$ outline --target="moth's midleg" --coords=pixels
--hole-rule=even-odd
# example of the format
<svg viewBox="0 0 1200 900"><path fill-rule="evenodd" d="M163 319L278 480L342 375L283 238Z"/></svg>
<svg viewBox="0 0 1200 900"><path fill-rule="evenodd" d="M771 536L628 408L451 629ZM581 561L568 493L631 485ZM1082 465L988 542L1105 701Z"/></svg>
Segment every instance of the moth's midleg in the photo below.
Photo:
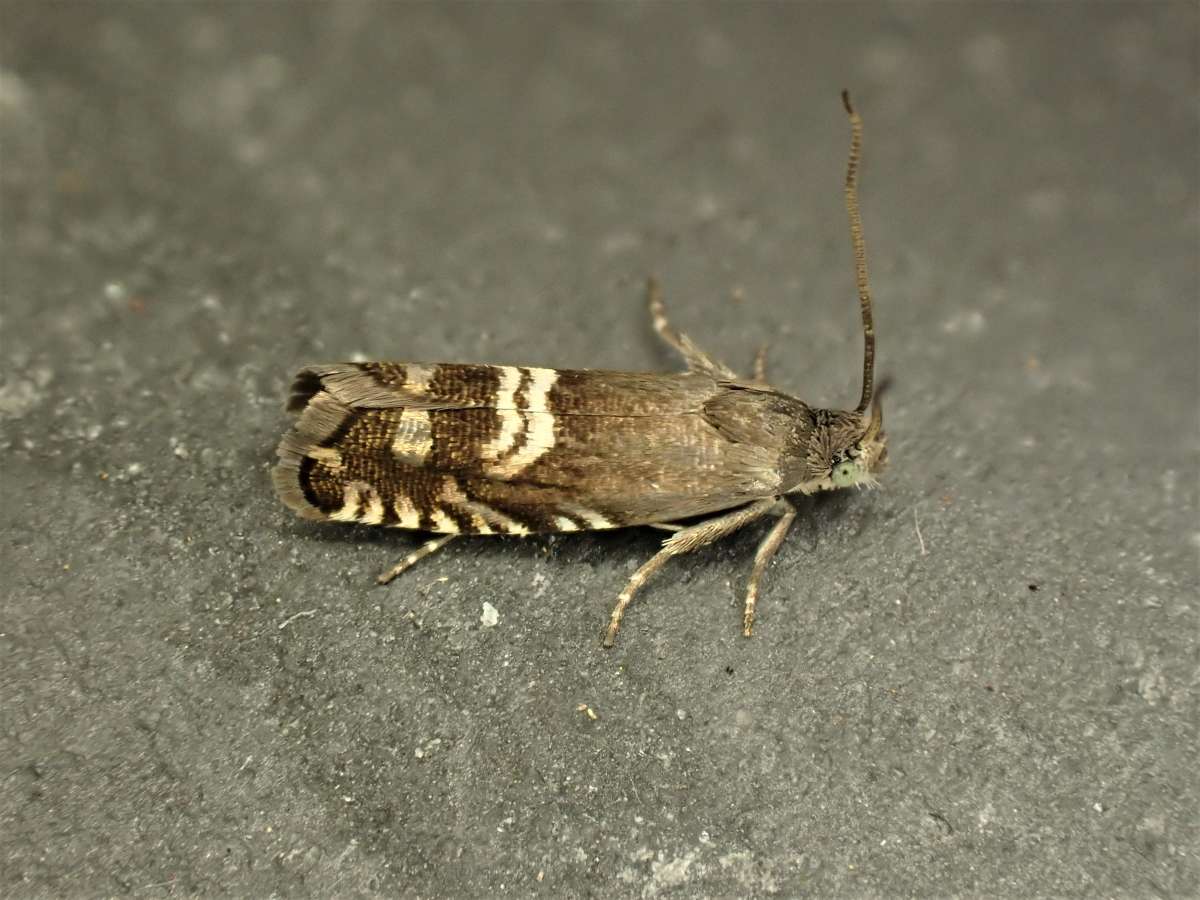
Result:
<svg viewBox="0 0 1200 900"><path fill-rule="evenodd" d="M688 370L708 373L723 378L735 379L736 375L722 364L712 359L686 335L674 330L668 321L660 285L654 277L648 277L646 286L648 306L654 329L661 339L684 357Z"/></svg>
<svg viewBox="0 0 1200 900"><path fill-rule="evenodd" d="M775 510L784 509L779 520L762 540L756 552L753 569L748 582L743 615L743 634L747 637L751 637L757 599L759 582L769 563L782 544L797 514L795 507L785 497Z"/></svg>
<svg viewBox="0 0 1200 900"><path fill-rule="evenodd" d="M389 582L419 561L439 550L452 540L462 535L456 534L445 534L428 541L386 572L378 576L377 581L381 585Z"/></svg>
<svg viewBox="0 0 1200 900"><path fill-rule="evenodd" d="M603 640L603 645L610 648L613 644L625 610L642 584L658 571L673 556L685 554L735 532L749 523L776 508L777 499L772 498L753 502L749 505L681 530L665 541L662 548L636 571L619 596Z"/></svg>

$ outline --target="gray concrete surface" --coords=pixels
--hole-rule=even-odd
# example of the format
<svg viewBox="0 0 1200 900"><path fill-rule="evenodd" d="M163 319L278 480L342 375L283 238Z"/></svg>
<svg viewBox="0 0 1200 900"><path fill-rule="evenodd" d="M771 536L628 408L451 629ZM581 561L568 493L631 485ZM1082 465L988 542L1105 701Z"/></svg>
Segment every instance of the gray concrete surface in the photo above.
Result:
<svg viewBox="0 0 1200 900"><path fill-rule="evenodd" d="M1195 5L540 6L3 4L0 32L3 207L2 528L0 891L7 896L407 896L411 897L1194 896L1200 891L1197 785L1198 389L1197 11ZM863 199L877 303L892 463L882 490L804 503L804 519L768 574L756 637L738 635L738 601L758 533L747 533L671 567L636 605L612 653L597 644L615 594L660 538L645 530L575 538L462 542L385 589L370 581L418 538L296 522L273 498L268 478L288 376L302 363L360 357L666 370L676 363L651 339L638 284L649 271L663 277L677 322L740 367L771 337L776 383L818 403L853 403L860 347L840 189L847 132L836 94L852 87L868 124ZM495 628L480 625L485 601L500 612Z"/></svg>

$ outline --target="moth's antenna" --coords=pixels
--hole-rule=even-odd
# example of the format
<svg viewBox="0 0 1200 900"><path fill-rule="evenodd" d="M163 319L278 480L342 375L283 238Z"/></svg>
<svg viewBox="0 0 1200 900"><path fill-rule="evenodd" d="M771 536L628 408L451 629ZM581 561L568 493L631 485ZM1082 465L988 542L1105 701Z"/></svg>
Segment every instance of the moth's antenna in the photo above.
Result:
<svg viewBox="0 0 1200 900"><path fill-rule="evenodd" d="M864 336L864 355L862 396L856 412L863 413L870 407L874 394L874 373L875 339L872 302L869 288L865 246L859 209L857 190L862 136L862 120L852 105L848 91L843 90L841 95L844 107L850 119L852 132L845 184L845 203L849 219L855 264L856 283L862 317Z"/></svg>

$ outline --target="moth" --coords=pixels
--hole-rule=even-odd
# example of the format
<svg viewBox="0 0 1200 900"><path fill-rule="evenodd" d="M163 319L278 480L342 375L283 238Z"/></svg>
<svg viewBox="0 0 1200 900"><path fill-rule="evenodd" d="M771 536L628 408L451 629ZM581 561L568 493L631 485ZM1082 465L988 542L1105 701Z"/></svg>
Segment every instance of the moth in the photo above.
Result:
<svg viewBox="0 0 1200 900"><path fill-rule="evenodd" d="M742 633L752 634L760 580L798 514L790 497L849 487L874 486L887 456L881 409L874 387L875 333L857 191L863 125L846 92L842 93L852 132L844 191L849 220L864 341L862 392L855 410L818 409L772 387L766 379L765 347L756 358L752 377L741 377L670 326L657 282L648 280L648 303L654 330L687 364L680 374L654 374L493 365L360 362L309 366L296 375L286 408L298 417L279 445L272 479L280 500L305 519L421 530L437 534L377 579L383 584L461 535L525 535L650 526L670 531L660 550L634 573L616 601L602 641L611 648L629 604L642 585L670 559L721 539L764 517L776 518L756 551L742 611Z"/></svg>

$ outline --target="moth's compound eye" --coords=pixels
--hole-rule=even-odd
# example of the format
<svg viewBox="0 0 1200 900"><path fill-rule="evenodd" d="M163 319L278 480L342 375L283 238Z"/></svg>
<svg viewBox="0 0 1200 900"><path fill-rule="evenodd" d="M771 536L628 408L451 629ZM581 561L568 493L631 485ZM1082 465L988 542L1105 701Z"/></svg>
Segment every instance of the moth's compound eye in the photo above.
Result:
<svg viewBox="0 0 1200 900"><path fill-rule="evenodd" d="M831 478L834 486L839 488L852 486L859 481L861 473L858 463L853 460L845 460L832 467Z"/></svg>

